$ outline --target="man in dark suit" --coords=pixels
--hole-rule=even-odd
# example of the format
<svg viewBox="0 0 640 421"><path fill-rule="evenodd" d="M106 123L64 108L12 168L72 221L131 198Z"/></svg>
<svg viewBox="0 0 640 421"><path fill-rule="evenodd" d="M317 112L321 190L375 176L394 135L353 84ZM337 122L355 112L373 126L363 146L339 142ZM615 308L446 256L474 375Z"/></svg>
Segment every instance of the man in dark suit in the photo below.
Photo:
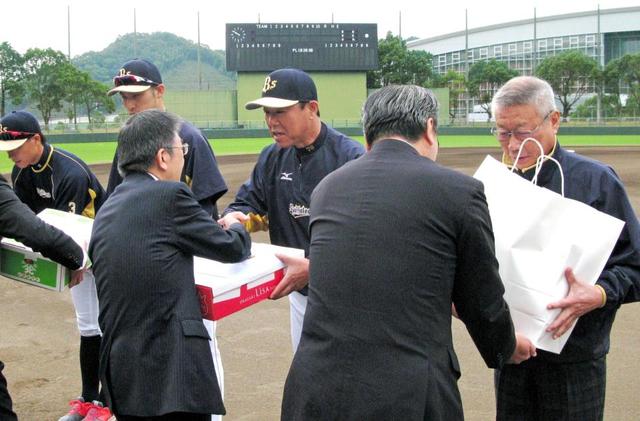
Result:
<svg viewBox="0 0 640 421"><path fill-rule="evenodd" d="M73 270L79 269L83 266L84 254L81 248L68 236L56 228L47 224L36 216L16 195L4 177L0 176L0 236L14 238L36 251L53 260ZM7 383L2 371L5 365L0 360L0 421L17 421L17 415L13 412L11 398L7 389ZM0 126L0 151L5 151L14 147L16 143L24 143L26 134L21 132L9 131ZM75 279L81 279L83 271L79 270L74 273Z"/></svg>
<svg viewBox="0 0 640 421"><path fill-rule="evenodd" d="M193 256L197 255L225 262L236 262L245 259L250 253L250 237L240 222L230 215L224 222L228 229L224 230L203 210L186 184L179 182L187 148L178 135L180 120L171 114L158 110L146 110L131 117L118 136L118 163L124 179L105 203L95 219L89 252L92 259L100 306L99 320L103 335L101 350L101 379L107 403L119 420L208 420L211 414L225 414L209 345L209 336L203 324L193 271Z"/></svg>
<svg viewBox="0 0 640 421"><path fill-rule="evenodd" d="M515 334L508 307L502 297L504 290L499 277L490 218L481 183L467 176L437 165L437 102L431 91L415 86L388 86L371 95L365 103L363 117L365 135L369 152L328 175L313 192L310 209L310 266L309 301L300 344L286 380L282 409L282 420L392 419L403 420L462 420L464 415L456 382L460 373L452 342L451 327L452 303L471 335L487 365L493 367L529 358L536 351L528 340Z"/></svg>

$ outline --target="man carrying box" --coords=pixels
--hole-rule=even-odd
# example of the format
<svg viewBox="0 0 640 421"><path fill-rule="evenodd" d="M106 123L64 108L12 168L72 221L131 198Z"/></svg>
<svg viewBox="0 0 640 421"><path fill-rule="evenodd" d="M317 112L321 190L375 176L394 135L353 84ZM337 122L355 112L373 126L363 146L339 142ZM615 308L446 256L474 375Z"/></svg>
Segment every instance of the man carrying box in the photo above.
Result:
<svg viewBox="0 0 640 421"><path fill-rule="evenodd" d="M200 130L185 120L181 120L179 134L186 146L185 160L180 180L187 184L204 210L215 219L219 217L218 213L217 202L228 190L217 163L215 155L207 139ZM167 87L163 82L160 72L156 65L148 60L137 58L124 63L113 80L114 87L107 92L109 96L119 94L123 104L130 116L140 112L150 109L165 110L164 99ZM216 338L216 323L209 320L203 320L211 338L210 347L213 356L222 394L224 395L224 379L222 361ZM117 150L111 167L107 188L107 196L111 195L115 189L123 180L118 170L119 155ZM219 420L219 417L212 417L213 421Z"/></svg>
<svg viewBox="0 0 640 421"><path fill-rule="evenodd" d="M326 175L364 153L362 145L329 127L321 121L316 87L310 76L301 70L287 68L276 70L267 76L262 89L262 97L246 104L247 110L263 108L265 120L275 143L263 149L248 181L241 186L233 203L229 205L224 214L232 213L245 222L250 231L269 230L271 243L275 245L304 249L307 255L309 250L309 205L311 193L315 187ZM283 261L288 267L285 277L273 292L272 298L279 298L289 293L292 347L295 352L299 342L307 299L307 259L282 256Z"/></svg>
<svg viewBox="0 0 640 421"><path fill-rule="evenodd" d="M15 193L33 212L38 213L47 208L73 213L93 218L104 201L104 190L95 176L81 159L68 152L48 144L37 120L31 113L24 111L15 111L3 117L0 123L6 130L23 133L23 137L3 146L15 165L12 172L12 182ZM80 338L80 346L79 357L82 382L82 394L70 402L70 411L59 421L79 421L90 415L99 420L108 420L111 416L110 411L102 405L99 395L99 385L98 370L101 333L98 324L98 304L94 278L91 272L86 272L79 283L72 282L70 286Z"/></svg>
<svg viewBox="0 0 640 421"><path fill-rule="evenodd" d="M547 309L561 309L560 313L547 329L557 339L576 323L575 327L560 355L540 350L536 357L517 366L506 366L496 371L497 420L602 420L604 411L606 383L606 355L609 350L609 337L617 309L623 304L640 300L640 227L622 183L614 171L606 165L563 149L556 136L560 125L560 114L556 107L552 88L546 81L533 77L516 77L505 84L494 96L492 106L496 126L493 131L503 151L503 163L516 167L516 173L528 180L537 176L537 185L559 193L561 189L561 173L555 164L545 162L537 175L534 168L541 151L534 141L525 143L519 156L518 152L525 138L534 138L541 144L544 153L558 161L564 175L564 196L584 203L625 222L617 243L595 285L590 285L576 278L570 268L564 272L569 288L566 298L548 305Z"/></svg>
<svg viewBox="0 0 640 421"><path fill-rule="evenodd" d="M56 228L45 223L34 214L15 194L4 178L0 175L0 236L13 238L49 258L73 270L77 270L83 266L84 254L81 248L68 236ZM0 360L0 419L4 421L17 421L17 415L13 412L11 399L7 389L7 383L2 372L4 365ZM6 150L24 139L23 133L0 129L0 150ZM73 274L74 279L82 276L82 270Z"/></svg>
<svg viewBox="0 0 640 421"><path fill-rule="evenodd" d="M200 205L189 188L180 179L187 150L178 133L181 121L171 114L158 110L145 110L131 117L120 132L118 138L118 168L124 179L104 204L94 223L89 252L93 265L100 304L100 326L104 334L101 349L100 375L106 400L119 421L133 420L138 418L189 421L209 420L212 414L225 414L209 343L210 337L203 323L199 299L194 281L194 255L229 263L242 261L250 255L251 239L238 219L230 215L222 219L228 230L223 230Z"/></svg>

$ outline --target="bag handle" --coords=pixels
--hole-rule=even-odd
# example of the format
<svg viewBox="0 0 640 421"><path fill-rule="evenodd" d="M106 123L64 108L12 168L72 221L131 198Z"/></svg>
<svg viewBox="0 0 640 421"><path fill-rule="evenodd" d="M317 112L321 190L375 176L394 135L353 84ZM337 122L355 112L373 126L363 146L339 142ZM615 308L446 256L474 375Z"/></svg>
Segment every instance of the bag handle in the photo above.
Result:
<svg viewBox="0 0 640 421"><path fill-rule="evenodd" d="M548 160L553 161L557 166L559 170L561 179L561 194L564 198L564 177L562 168L559 162L554 158L550 156L544 154L544 151L539 141L534 138L530 137L522 141L517 155L515 161L516 162L518 161L523 149L524 145L529 141L533 141L537 145L540 150L540 155L536 158L535 170L534 175L531 181L533 184L537 185L538 176L544 162ZM511 169L511 172L514 172L517 166L514 164Z"/></svg>

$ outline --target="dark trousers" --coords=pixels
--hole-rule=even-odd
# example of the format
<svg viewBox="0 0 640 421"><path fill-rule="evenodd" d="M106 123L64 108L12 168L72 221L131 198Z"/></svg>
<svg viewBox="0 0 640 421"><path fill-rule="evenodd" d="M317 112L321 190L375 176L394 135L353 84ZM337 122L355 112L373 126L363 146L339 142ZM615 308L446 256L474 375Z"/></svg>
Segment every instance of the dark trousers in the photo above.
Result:
<svg viewBox="0 0 640 421"><path fill-rule="evenodd" d="M603 420L606 385L606 356L602 358L583 362L556 364L533 359L517 365L506 365L500 370L495 370L495 378L497 409L496 421L544 421L549 420L560 421L599 421Z"/></svg>
<svg viewBox="0 0 640 421"><path fill-rule="evenodd" d="M2 372L4 365L2 361L0 361L0 420L5 421L17 421L17 417L12 408L12 401L8 391L7 382Z"/></svg>
<svg viewBox="0 0 640 421"><path fill-rule="evenodd" d="M212 418L210 414L197 414L191 413L178 412L174 413L165 414L160 416L144 417L121 415L115 414L118 421L208 421Z"/></svg>

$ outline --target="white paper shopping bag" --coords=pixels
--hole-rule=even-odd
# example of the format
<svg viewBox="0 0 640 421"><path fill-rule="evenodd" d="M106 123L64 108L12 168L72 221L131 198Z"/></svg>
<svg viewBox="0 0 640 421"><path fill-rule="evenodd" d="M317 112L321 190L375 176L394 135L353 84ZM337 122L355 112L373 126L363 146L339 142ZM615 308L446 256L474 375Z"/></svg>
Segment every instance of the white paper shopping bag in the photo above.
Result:
<svg viewBox="0 0 640 421"><path fill-rule="evenodd" d="M623 227L624 222L575 200L566 198L550 190L540 187L513 173L504 165L488 155L473 176L484 183L496 244L496 256L500 265L500 274L505 287L505 299L510 307L516 330L527 336L537 348L560 354L573 329L568 330L562 337L554 340L545 330L554 320L561 310L547 310L547 305L566 296L568 287L564 274L564 269L571 266L577 278L584 282L595 284L606 263Z"/></svg>

